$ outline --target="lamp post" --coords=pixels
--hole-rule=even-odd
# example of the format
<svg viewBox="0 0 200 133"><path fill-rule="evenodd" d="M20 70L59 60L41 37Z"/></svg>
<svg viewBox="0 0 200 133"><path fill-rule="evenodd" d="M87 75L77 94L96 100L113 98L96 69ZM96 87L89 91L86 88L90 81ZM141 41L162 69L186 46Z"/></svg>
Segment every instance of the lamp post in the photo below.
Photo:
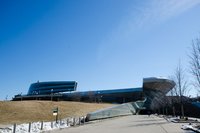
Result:
<svg viewBox="0 0 200 133"><path fill-rule="evenodd" d="M55 116L56 122L57 124L58 122L58 108L59 107L53 109L53 116Z"/></svg>
<svg viewBox="0 0 200 133"><path fill-rule="evenodd" d="M53 93L53 89L51 89L51 102L53 100L52 98L53 94L52 96Z"/></svg>

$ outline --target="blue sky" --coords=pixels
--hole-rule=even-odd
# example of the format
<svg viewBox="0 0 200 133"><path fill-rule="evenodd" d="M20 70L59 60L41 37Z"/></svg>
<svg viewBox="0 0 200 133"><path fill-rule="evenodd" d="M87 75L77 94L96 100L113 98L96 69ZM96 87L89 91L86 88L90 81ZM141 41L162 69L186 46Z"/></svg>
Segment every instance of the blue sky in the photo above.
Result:
<svg viewBox="0 0 200 133"><path fill-rule="evenodd" d="M91 90L121 88L138 87L142 86L142 77L162 76L167 77L172 75L180 59L186 70L189 68L188 57L189 49L192 39L198 37L200 30L200 1L198 0L138 0L41 0L32 0L28 1L24 0L9 0L0 0L0 82L0 99L3 100L7 96L10 98L19 93L26 94L31 83L38 81L43 81L74 80L78 82L78 90ZM189 80L192 80L188 74Z"/></svg>

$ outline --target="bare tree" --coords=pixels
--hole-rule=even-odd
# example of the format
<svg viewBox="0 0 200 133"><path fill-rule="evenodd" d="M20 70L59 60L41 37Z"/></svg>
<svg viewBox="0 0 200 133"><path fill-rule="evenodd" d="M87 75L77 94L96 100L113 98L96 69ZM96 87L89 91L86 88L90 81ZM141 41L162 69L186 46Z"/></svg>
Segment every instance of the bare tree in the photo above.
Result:
<svg viewBox="0 0 200 133"><path fill-rule="evenodd" d="M191 52L189 56L190 60L190 71L191 73L194 77L194 85L198 92L200 92L200 37L196 38L196 39L192 41L191 50Z"/></svg>
<svg viewBox="0 0 200 133"><path fill-rule="evenodd" d="M175 86L169 93L170 97L171 96L170 100L170 104L172 108L173 116L176 116L176 109L175 104L176 102L175 97L179 96L178 95L176 88ZM173 80L172 77L171 79Z"/></svg>
<svg viewBox="0 0 200 133"><path fill-rule="evenodd" d="M180 60L174 74L174 79L173 77L175 84L176 82L176 84L174 88L174 92L175 90L174 95L175 93L178 97L179 95L179 100L181 107L181 114L183 118L184 116L184 112L183 101L183 97L186 93L188 88L188 82L187 82L185 73L184 68L183 70Z"/></svg>

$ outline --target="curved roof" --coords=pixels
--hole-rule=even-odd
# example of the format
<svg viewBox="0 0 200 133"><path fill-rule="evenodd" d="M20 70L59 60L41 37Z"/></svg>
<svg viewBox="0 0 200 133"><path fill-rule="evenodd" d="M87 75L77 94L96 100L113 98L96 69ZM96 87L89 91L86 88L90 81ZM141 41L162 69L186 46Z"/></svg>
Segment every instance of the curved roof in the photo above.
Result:
<svg viewBox="0 0 200 133"><path fill-rule="evenodd" d="M170 91L175 85L175 82L172 80L166 78L160 77L152 77L148 78L144 78L143 81L143 88L146 90L150 89L151 90L162 91L160 92L166 93Z"/></svg>
<svg viewBox="0 0 200 133"><path fill-rule="evenodd" d="M28 92L28 95L42 94L46 94L57 93L62 92L75 91L77 86L77 82L75 81L50 81L48 82L39 82L31 84Z"/></svg>

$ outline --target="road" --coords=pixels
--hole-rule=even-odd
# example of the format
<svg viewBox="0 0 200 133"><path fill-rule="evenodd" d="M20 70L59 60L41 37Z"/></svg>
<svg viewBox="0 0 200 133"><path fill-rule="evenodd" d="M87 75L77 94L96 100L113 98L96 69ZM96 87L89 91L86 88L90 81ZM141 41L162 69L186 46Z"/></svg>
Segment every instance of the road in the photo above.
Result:
<svg viewBox="0 0 200 133"><path fill-rule="evenodd" d="M51 131L50 133L96 133L128 133L132 132L139 133L192 133L188 131L187 132L183 130L180 128L182 124L174 123L169 122L164 119L153 115L149 117L150 116L144 115L134 115L132 116L119 117L115 118L109 119L93 122L90 123L85 125L74 127L72 127L64 129Z"/></svg>

